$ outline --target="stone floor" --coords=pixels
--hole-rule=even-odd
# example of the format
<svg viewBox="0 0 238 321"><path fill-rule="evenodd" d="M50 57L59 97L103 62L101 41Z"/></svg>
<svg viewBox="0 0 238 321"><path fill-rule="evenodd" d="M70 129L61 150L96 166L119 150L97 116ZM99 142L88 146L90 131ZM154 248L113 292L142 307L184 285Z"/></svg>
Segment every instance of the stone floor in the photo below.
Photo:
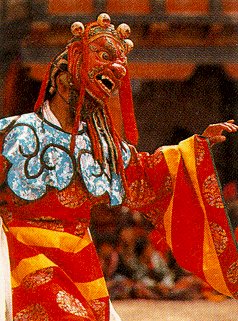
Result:
<svg viewBox="0 0 238 321"><path fill-rule="evenodd" d="M228 299L221 302L201 301L184 302L178 301L158 301L142 300L120 301L114 301L113 304L116 310L122 319L122 321L238 321L238 301Z"/></svg>

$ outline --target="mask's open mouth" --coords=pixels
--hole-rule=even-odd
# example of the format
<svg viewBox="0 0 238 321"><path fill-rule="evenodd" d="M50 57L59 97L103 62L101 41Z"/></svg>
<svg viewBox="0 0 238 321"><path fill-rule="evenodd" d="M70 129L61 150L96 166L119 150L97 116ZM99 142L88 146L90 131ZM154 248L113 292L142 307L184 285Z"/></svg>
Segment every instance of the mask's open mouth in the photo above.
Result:
<svg viewBox="0 0 238 321"><path fill-rule="evenodd" d="M105 91L110 94L113 90L115 86L115 84L109 77L102 74L98 74L96 77L97 80L100 85L104 91Z"/></svg>

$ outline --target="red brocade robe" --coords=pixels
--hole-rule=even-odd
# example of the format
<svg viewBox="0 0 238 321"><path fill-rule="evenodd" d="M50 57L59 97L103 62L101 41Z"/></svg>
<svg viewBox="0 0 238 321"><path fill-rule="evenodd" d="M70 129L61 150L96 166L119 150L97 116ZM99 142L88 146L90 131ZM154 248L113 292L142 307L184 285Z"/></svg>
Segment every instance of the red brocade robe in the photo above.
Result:
<svg viewBox="0 0 238 321"><path fill-rule="evenodd" d="M90 320L105 321L109 320L109 298L106 285L95 248L89 232L90 212L92 206L100 202L116 205L121 204L140 211L148 217L171 248L178 263L183 267L199 276L219 292L229 296L237 297L238 271L238 260L236 244L226 213L217 177L208 143L205 139L196 135L182 142L178 146L160 147L154 154L138 153L133 146L124 144L125 153L124 157L125 173L128 189L127 198L119 177L112 178L113 174L100 172L94 162L90 149L90 142L85 129L80 132L76 141L76 155L69 155L70 135L43 120L35 114L31 113L20 117L13 117L0 121L1 154L0 156L1 210L0 214L4 223L9 249L13 295L13 312L14 320Z"/></svg>

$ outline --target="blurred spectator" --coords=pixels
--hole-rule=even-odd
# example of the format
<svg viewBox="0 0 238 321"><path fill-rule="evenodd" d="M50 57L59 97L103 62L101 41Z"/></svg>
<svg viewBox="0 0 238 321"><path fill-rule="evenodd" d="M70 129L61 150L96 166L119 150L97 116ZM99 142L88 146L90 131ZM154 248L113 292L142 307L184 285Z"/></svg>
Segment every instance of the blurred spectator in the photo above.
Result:
<svg viewBox="0 0 238 321"><path fill-rule="evenodd" d="M172 273L164 259L159 253L159 252L155 250L149 239L145 237L142 237L136 241L135 252L138 259L138 263L136 277L139 280L144 283L145 286L158 295L162 298L165 298L174 285L174 278Z"/></svg>
<svg viewBox="0 0 238 321"><path fill-rule="evenodd" d="M109 236L102 239L102 240L97 243L97 248L100 261L101 265L104 275L106 281L107 281L113 278L118 266L119 258L118 254L115 248L115 243L113 238Z"/></svg>
<svg viewBox="0 0 238 321"><path fill-rule="evenodd" d="M228 212L228 216L229 214L231 224L233 229L236 236L237 241L238 239L238 199L237 199L227 204Z"/></svg>
<svg viewBox="0 0 238 321"><path fill-rule="evenodd" d="M223 187L223 193L225 201L228 203L238 199L237 184L235 181L232 181L228 183Z"/></svg>
<svg viewBox="0 0 238 321"><path fill-rule="evenodd" d="M129 299L133 298L154 299L164 298L173 283L173 278L168 269L165 262L153 248L149 240L145 235L141 235L140 231L135 224L123 226L120 231L118 237L117 254L115 253L115 249L108 239L98 245L98 252L106 279L108 288L112 299Z"/></svg>
<svg viewBox="0 0 238 321"><path fill-rule="evenodd" d="M133 224L122 228L118 235L118 243L116 248L118 254L117 261L117 265L111 274L110 278L106 277L107 285L110 295L111 299L127 299L135 297L134 294L134 275L136 271L137 267L137 262L134 251L136 236ZM100 246L99 253L99 257L102 253L102 249L105 248L105 244ZM109 271L105 267L104 270Z"/></svg>
<svg viewBox="0 0 238 321"><path fill-rule="evenodd" d="M131 226L127 226L123 227L119 233L117 251L118 249L119 258L119 262L117 270L117 273L125 277L132 279L134 279L135 274L137 270L138 261L136 256L135 254L136 232L135 225L129 225Z"/></svg>
<svg viewBox="0 0 238 321"><path fill-rule="evenodd" d="M230 182L224 186L223 191L224 198L227 206L228 213L230 220L231 225L235 234L237 241L238 239L238 198L237 183L234 181L232 181Z"/></svg>

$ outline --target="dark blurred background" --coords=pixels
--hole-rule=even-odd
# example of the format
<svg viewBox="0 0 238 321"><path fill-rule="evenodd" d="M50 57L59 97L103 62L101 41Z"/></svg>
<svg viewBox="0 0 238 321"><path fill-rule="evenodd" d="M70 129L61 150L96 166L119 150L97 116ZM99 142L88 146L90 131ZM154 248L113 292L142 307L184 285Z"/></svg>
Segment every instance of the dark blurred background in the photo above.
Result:
<svg viewBox="0 0 238 321"><path fill-rule="evenodd" d="M131 37L135 45L134 49L128 56L136 116L140 135L138 150L152 152L158 147L163 145L174 144L196 133L200 134L209 124L234 119L238 124L238 0L83 0L0 0L0 59L1 63L0 74L0 117L30 112L33 108L48 62L63 48L71 38L70 27L73 22L78 21L85 23L95 20L100 12L107 12L111 17L112 23L116 26L123 22L129 24L132 32ZM127 232L130 242L133 235L133 245L141 236L150 235L152 227L141 218L140 213L129 213L127 208L113 209L100 205L92 210L92 233L97 245L106 277L110 265L107 260L115 255L116 239L120 240L120 231ZM232 226L236 230L238 223L238 196L237 192L238 170L238 134L231 134L224 144L214 147L214 157L226 201L228 202ZM166 259L170 269L177 272L173 272L174 281L181 280L186 281L183 285L173 286L164 294L160 286L158 297L177 298L209 298L217 300L200 281L178 269L172 257ZM114 291L124 297L154 298L155 292L142 292L148 287L135 291L134 283L130 281L132 292L127 295L123 290L130 288L127 282L123 288L121 281L112 284L113 278L108 278L108 286L112 299ZM117 131L123 134L118 96L111 99L111 108L117 123Z"/></svg>

